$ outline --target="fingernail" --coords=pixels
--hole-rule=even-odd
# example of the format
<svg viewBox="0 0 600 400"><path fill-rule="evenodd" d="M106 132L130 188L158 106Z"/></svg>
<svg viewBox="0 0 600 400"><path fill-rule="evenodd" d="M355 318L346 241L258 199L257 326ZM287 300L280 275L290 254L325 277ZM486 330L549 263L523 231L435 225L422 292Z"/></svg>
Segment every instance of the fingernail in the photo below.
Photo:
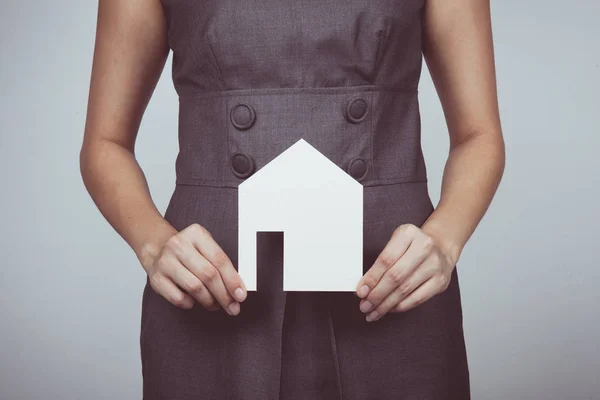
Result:
<svg viewBox="0 0 600 400"><path fill-rule="evenodd" d="M241 288L237 288L234 292L234 294L237 300L241 302L242 301L245 299L244 293L242 289Z"/></svg>
<svg viewBox="0 0 600 400"><path fill-rule="evenodd" d="M360 304L360 310L363 312L367 312L372 309L373 305L369 301L365 301Z"/></svg>
<svg viewBox="0 0 600 400"><path fill-rule="evenodd" d="M366 285L362 285L358 292L359 297L363 298L367 295L369 291L369 287Z"/></svg>
<svg viewBox="0 0 600 400"><path fill-rule="evenodd" d="M231 303L228 308L230 314L232 315L236 315L238 314L240 310L240 306L239 303L235 302L233 303Z"/></svg>
<svg viewBox="0 0 600 400"><path fill-rule="evenodd" d="M373 311L373 312L367 315L366 317L366 321L370 322L376 320L379 315L380 314L376 311Z"/></svg>

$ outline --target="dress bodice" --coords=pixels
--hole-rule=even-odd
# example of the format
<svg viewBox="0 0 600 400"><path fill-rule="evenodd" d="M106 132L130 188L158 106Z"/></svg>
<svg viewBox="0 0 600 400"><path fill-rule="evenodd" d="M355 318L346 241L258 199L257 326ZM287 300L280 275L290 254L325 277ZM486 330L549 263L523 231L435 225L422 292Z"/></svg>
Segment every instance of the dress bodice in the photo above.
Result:
<svg viewBox="0 0 600 400"><path fill-rule="evenodd" d="M177 183L234 187L302 137L365 186L425 180L425 170L420 147L420 123L417 90L422 65L421 30L424 0L162 0L167 23L168 42L173 52L172 79L180 101L179 133L180 151L177 163Z"/></svg>
<svg viewBox="0 0 600 400"><path fill-rule="evenodd" d="M169 43L173 51L173 77L175 86L180 93L252 88L283 88L332 87L366 85L383 85L413 89L417 86L421 70L421 14L424 0L350 0L342 2L327 0L244 0L162 0L167 18Z"/></svg>

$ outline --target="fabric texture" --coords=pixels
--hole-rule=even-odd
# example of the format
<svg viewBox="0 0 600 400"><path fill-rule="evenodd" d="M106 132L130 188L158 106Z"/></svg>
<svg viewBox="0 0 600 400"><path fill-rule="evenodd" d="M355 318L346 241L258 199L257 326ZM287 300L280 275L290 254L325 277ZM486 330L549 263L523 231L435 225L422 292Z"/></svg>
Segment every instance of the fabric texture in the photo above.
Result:
<svg viewBox="0 0 600 400"><path fill-rule="evenodd" d="M162 0L168 27L168 40L173 52L172 79L179 98L179 152L176 162L176 186L164 216L178 231L195 222L205 226L237 266L237 186L302 137L364 186L363 272L367 271L399 225L409 223L421 226L434 209L427 190L427 175L421 147L418 86L422 65L421 40L423 0L302 0L222 1ZM457 268L447 290L414 309L401 313L389 313L377 322L366 322L356 295L350 292L283 292L282 287L282 252L285 233L266 232L258 234L258 291L249 292L238 316L228 316L224 311L210 312L198 305L190 310L178 309L153 291L147 280L143 295L140 338L144 400L230 399L235 400L392 400L470 400L469 376L462 324L462 313Z"/></svg>

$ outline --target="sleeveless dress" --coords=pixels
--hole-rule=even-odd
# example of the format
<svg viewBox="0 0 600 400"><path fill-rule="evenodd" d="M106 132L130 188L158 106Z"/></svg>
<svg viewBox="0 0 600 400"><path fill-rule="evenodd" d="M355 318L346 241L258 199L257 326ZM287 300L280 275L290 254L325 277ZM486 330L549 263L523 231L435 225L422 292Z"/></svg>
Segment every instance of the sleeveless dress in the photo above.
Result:
<svg viewBox="0 0 600 400"><path fill-rule="evenodd" d="M424 0L162 0L168 31L168 41L173 54L172 79L179 98L179 151L176 161L176 185L164 216L178 231L195 222L207 228L237 267L237 186L302 137L364 186L363 272L367 271L399 225L409 223L421 226L434 209L427 188L426 170L421 148L418 86L422 65L421 35ZM284 292L282 288L283 234L276 232L258 233L258 290L249 292L238 316L228 316L223 310L209 311L198 305L189 311L173 306L154 291L147 281L143 294L140 339L144 400L301 400L431 400L470 399L469 376L463 331L461 301L456 267L447 290L411 310L401 313L389 313L376 322L366 322L354 292Z"/></svg>

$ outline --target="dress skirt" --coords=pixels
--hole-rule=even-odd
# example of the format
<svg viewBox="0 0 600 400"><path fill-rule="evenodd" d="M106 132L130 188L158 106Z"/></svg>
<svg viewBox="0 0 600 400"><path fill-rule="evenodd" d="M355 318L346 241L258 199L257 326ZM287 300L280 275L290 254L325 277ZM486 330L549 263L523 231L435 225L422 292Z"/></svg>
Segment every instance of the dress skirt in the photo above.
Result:
<svg viewBox="0 0 600 400"><path fill-rule="evenodd" d="M228 399L233 400L390 400L394 399L429 400L464 400L470 398L468 370L462 326L462 316L456 268L447 290L413 309L402 313L389 313L376 322L365 322L365 315L359 309L359 298L352 292L282 292L283 235L278 232L261 232L258 236L258 290L249 292L238 316L229 316L223 310L208 311L198 305L190 310L177 308L155 293L147 282L143 295L141 334L140 338L142 362L144 400ZM370 267L396 227L403 223L422 224L433 208L426 195L426 182L364 188L364 272ZM177 185L165 215L166 219L179 230L196 221L206 227L236 265L237 261L237 235L235 214L227 210L237 210L237 189ZM402 199L424 199L416 203Z"/></svg>

